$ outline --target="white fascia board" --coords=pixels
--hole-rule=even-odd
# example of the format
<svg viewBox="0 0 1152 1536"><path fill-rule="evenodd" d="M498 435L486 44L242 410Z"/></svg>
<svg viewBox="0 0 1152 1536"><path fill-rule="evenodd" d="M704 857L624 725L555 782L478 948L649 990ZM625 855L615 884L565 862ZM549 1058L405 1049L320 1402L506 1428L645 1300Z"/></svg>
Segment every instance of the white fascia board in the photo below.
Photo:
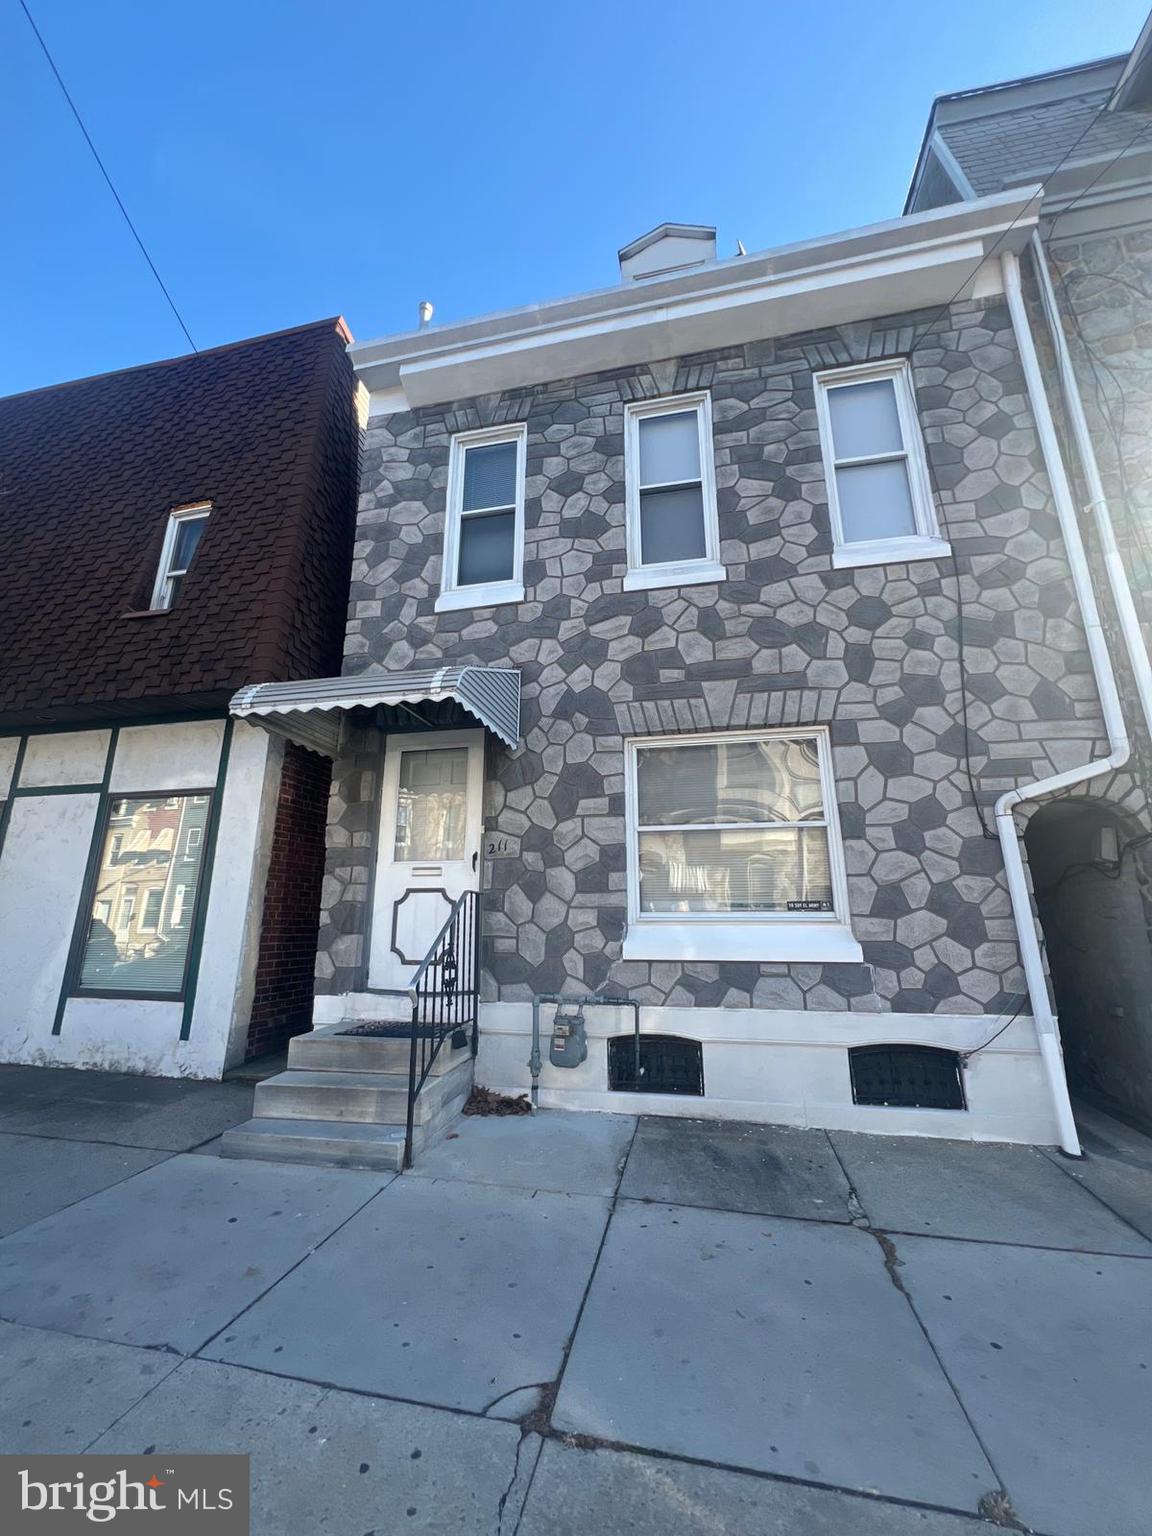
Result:
<svg viewBox="0 0 1152 1536"><path fill-rule="evenodd" d="M847 320L864 319L945 301L971 277L992 248L1020 249L1035 223L1038 188L1024 188L814 241L718 263L688 274L633 287L620 286L556 303L532 306L455 326L364 343L351 351L358 375L375 393L387 391L394 410L398 384L412 406L673 355Z"/></svg>
<svg viewBox="0 0 1152 1536"><path fill-rule="evenodd" d="M460 351L448 357L405 363L399 377L411 406L421 406L635 364L847 322L914 310L942 302L974 280L986 254L981 241L969 239L940 250L900 257L886 255L872 262L760 284L750 290L714 294L636 314L617 314L611 318Z"/></svg>

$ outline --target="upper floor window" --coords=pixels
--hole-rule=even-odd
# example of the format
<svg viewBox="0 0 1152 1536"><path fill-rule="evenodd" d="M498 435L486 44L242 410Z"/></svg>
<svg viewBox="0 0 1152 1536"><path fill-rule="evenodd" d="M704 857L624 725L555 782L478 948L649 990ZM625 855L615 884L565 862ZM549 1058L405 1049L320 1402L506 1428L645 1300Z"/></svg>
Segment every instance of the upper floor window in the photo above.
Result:
<svg viewBox="0 0 1152 1536"><path fill-rule="evenodd" d="M629 926L623 955L636 959L859 960L861 951L851 934L826 730L813 729L647 739L630 742L627 763Z"/></svg>
<svg viewBox="0 0 1152 1536"><path fill-rule="evenodd" d="M833 565L844 567L932 558L948 553L948 544L940 537L908 366L903 360L826 372L815 376L817 411L834 542Z"/></svg>
<svg viewBox="0 0 1152 1536"><path fill-rule="evenodd" d="M725 571L719 560L719 543L710 404L707 393L633 404L626 411L625 457L628 570L624 580L625 590L673 586L724 579Z"/></svg>
<svg viewBox="0 0 1152 1536"><path fill-rule="evenodd" d="M170 513L152 598L151 608L159 610L170 609L178 599L183 582L190 568L211 511L211 504L201 503L176 509Z"/></svg>
<svg viewBox="0 0 1152 1536"><path fill-rule="evenodd" d="M438 610L478 607L523 600L524 491L526 428L521 425L455 436L451 446L442 584L436 606Z"/></svg>

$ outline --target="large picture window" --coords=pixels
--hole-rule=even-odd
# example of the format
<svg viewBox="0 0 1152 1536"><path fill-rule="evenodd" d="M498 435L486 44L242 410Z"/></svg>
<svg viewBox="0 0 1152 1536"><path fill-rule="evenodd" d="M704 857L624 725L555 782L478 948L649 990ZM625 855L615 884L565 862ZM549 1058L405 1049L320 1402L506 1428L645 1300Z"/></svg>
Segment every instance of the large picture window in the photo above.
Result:
<svg viewBox="0 0 1152 1536"><path fill-rule="evenodd" d="M519 426L456 436L451 449L442 589L436 605L439 610L491 605L524 599L522 576L523 554L525 427Z"/></svg>
<svg viewBox="0 0 1152 1536"><path fill-rule="evenodd" d="M210 795L115 797L110 803L101 856L91 897L91 914L77 981L76 991L177 998L182 994L203 857L204 833L210 807Z"/></svg>
<svg viewBox="0 0 1152 1536"><path fill-rule="evenodd" d="M703 958L807 958L782 952L790 943L811 949L815 958L859 958L848 928L843 875L825 732L813 730L788 733L732 733L717 737L660 738L632 743L629 758L629 836L630 916L628 954L658 958L683 954ZM778 944L770 934L793 934ZM805 947L801 929L814 941Z"/></svg>

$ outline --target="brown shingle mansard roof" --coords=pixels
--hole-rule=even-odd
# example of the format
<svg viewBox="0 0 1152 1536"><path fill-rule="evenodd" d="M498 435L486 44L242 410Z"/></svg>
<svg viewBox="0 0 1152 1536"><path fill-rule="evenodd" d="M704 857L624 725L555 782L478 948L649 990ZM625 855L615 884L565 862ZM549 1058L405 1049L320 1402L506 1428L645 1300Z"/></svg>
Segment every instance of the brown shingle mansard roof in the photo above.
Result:
<svg viewBox="0 0 1152 1536"><path fill-rule="evenodd" d="M0 399L0 728L223 708L237 687L254 679L291 680L339 671L355 513L357 436L347 330L337 318L180 358ZM163 616L130 617L148 606L168 514L174 506L210 500L213 512L177 605Z"/></svg>

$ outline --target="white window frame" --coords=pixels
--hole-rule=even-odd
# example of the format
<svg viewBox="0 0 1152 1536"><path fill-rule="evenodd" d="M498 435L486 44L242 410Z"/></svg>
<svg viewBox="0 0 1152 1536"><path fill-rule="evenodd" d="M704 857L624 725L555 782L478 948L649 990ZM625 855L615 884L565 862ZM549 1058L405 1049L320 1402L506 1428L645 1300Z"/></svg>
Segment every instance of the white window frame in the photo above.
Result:
<svg viewBox="0 0 1152 1536"><path fill-rule="evenodd" d="M623 947L623 959L665 960L830 962L861 961L864 953L851 931L846 873L832 767L830 738L824 726L697 734L689 733L627 739L625 757L625 822L628 918ZM637 757L642 749L674 746L723 745L771 740L815 740L820 774L833 901L832 913L641 913L640 904Z"/></svg>
<svg viewBox="0 0 1152 1536"><path fill-rule="evenodd" d="M472 609L524 601L523 577L527 426L522 423L454 435L451 441L441 586L434 611ZM462 510L465 459L468 448L514 442L517 448L514 523L513 571L511 579L460 586L457 580L460 546L460 529L462 520L483 510L473 508L467 514Z"/></svg>
<svg viewBox="0 0 1152 1536"><path fill-rule="evenodd" d="M624 590L642 590L721 581L726 578L726 568L721 564L711 403L707 390L653 401L631 402L625 408L625 471L627 570L623 583ZM641 564L640 491L654 487L640 485L639 423L650 418L694 410L697 420L706 554L700 558L681 561Z"/></svg>
<svg viewBox="0 0 1152 1536"><path fill-rule="evenodd" d="M174 509L170 512L165 534L150 606L154 611L168 611L172 605L172 585L175 579L186 576L190 567L179 569L171 568L179 526L185 522L200 520L207 521L212 511L212 503L202 502Z"/></svg>
<svg viewBox="0 0 1152 1536"><path fill-rule="evenodd" d="M186 828L184 847L182 858L191 859L195 850L201 848L203 837L203 828L197 824ZM195 840L192 839L195 833Z"/></svg>
<svg viewBox="0 0 1152 1536"><path fill-rule="evenodd" d="M950 545L940 534L908 361L902 359L824 371L814 374L816 405L828 504L834 543L832 566L843 568L941 558L950 554ZM837 469L854 465L898 460L906 463L916 529L911 535L846 542L838 500ZM835 453L828 396L836 387L892 379L903 445L900 453L884 453L837 460Z"/></svg>
<svg viewBox="0 0 1152 1536"><path fill-rule="evenodd" d="M160 886L149 887L145 894L141 908L139 921L137 925L140 932L158 932L163 915L163 908L164 888ZM156 908L154 922L149 921L149 904L153 897L159 897L159 904Z"/></svg>

